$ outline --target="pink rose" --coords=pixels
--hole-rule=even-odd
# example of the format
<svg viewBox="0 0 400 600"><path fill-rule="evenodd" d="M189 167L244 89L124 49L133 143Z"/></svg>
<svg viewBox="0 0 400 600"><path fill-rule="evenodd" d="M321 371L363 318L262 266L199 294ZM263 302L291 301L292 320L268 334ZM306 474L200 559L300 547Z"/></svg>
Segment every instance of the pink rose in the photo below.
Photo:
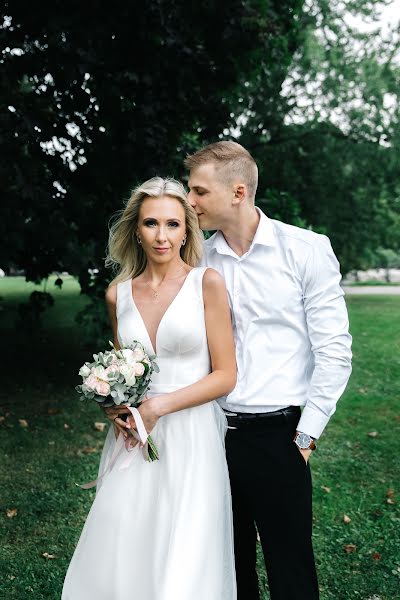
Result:
<svg viewBox="0 0 400 600"><path fill-rule="evenodd" d="M110 386L107 382L100 380L98 380L95 391L100 395L103 396L107 396L110 392Z"/></svg>
<svg viewBox="0 0 400 600"><path fill-rule="evenodd" d="M144 374L145 368L143 364L139 362L140 363L136 363L134 368L136 377L137 376L141 376Z"/></svg>
<svg viewBox="0 0 400 600"><path fill-rule="evenodd" d="M116 378L118 378L120 371L120 365L116 363L115 364L108 366L105 370L106 376L107 374L107 379L110 380L110 376L109 378L110 373L114 373L116 374ZM115 379L115 376L114 378L111 379Z"/></svg>
<svg viewBox="0 0 400 600"><path fill-rule="evenodd" d="M84 384L89 388L94 391L95 391L98 380L96 376L93 373L89 375L89 377L85 380Z"/></svg>
<svg viewBox="0 0 400 600"><path fill-rule="evenodd" d="M85 385L91 390L102 396L107 396L110 392L110 386L107 382L102 380L98 378L92 373L85 382Z"/></svg>

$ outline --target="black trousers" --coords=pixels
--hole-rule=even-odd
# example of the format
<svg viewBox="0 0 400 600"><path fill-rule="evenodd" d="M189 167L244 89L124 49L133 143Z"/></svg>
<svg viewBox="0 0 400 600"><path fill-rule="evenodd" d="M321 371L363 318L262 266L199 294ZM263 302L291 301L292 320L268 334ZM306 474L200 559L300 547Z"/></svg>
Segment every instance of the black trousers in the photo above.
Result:
<svg viewBox="0 0 400 600"><path fill-rule="evenodd" d="M310 467L304 460L293 439L300 416L300 409L291 407L291 412L270 417L257 419L240 424L240 419L228 418L229 425L238 425L238 429L228 429L226 440L226 450L232 491L236 570L238 591L238 600L260 600L256 569L256 542L258 529L266 564L271 600L318 600L319 594L311 537L312 531L312 487Z"/></svg>

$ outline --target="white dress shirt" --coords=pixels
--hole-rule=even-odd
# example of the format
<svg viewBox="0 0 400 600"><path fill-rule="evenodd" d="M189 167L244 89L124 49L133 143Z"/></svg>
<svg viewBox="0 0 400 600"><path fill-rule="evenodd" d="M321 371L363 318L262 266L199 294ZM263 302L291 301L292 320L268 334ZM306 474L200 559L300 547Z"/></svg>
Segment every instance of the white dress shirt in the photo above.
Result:
<svg viewBox="0 0 400 600"><path fill-rule="evenodd" d="M222 233L218 232L205 242L202 265L212 267L222 274L226 282L232 314L238 372L236 387L228 396L220 399L221 407L230 412L267 412L289 406L304 406L297 429L318 439L336 408L336 403L345 388L351 372L351 337L348 331L348 317L340 282L339 264L334 254L329 240L326 236L270 219L257 208L260 218L258 227L250 249L242 256L238 256L228 245Z"/></svg>

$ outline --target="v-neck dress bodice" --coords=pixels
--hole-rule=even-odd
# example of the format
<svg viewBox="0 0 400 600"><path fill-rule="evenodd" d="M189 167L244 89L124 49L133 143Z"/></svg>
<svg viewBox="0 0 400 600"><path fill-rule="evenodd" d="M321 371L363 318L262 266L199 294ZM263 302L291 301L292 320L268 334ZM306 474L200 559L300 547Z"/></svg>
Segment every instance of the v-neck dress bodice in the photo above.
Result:
<svg viewBox="0 0 400 600"><path fill-rule="evenodd" d="M224 444L226 418L217 401L213 401L166 415L159 419L151 434L161 458L153 463L146 462L137 446L131 453L132 458L126 468L125 447L110 471L106 471L115 446L113 427L109 429L100 461L99 475L106 473L100 484L73 556L65 579L62 600L187 600L236 600L236 583L234 559L231 496ZM189 273L181 289L165 313L158 328L156 342L159 373L153 375L149 395L168 393L196 382L210 373L210 360L207 342L202 285L205 268L196 268ZM144 322L133 300L131 279L117 286L118 339L122 346L137 340L142 343L148 353L154 353Z"/></svg>
<svg viewBox="0 0 400 600"><path fill-rule="evenodd" d="M199 380L210 372L210 361L204 315L204 305L202 291L202 279L206 268L196 268L189 272L181 288L164 314L158 326L156 337L157 362L160 369L159 373L153 375L149 394L157 394L176 390ZM142 317L134 301L132 291L132 278L119 284L117 288L117 305L118 339L121 346L128 345L135 340L141 342L148 354L155 354L149 335Z"/></svg>

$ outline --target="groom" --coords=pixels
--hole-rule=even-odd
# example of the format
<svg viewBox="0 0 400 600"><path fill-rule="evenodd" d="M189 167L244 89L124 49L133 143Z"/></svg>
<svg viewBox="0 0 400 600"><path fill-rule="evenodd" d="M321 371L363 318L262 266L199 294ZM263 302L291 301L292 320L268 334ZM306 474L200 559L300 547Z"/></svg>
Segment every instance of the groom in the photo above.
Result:
<svg viewBox="0 0 400 600"><path fill-rule="evenodd" d="M254 158L240 145L230 140L209 145L187 158L184 163L189 170L189 200L196 212L202 230L218 230L205 244L203 264L215 268L224 276L229 296L235 337L238 377L235 390L220 401L228 420L226 448L232 491L238 600L259 600L256 560L257 530L262 545L272 600L317 600L319 595L312 543L312 486L309 459L345 388L351 372L351 337L348 332L348 318L340 282L339 265L327 237L270 219L255 205L258 171Z"/></svg>

